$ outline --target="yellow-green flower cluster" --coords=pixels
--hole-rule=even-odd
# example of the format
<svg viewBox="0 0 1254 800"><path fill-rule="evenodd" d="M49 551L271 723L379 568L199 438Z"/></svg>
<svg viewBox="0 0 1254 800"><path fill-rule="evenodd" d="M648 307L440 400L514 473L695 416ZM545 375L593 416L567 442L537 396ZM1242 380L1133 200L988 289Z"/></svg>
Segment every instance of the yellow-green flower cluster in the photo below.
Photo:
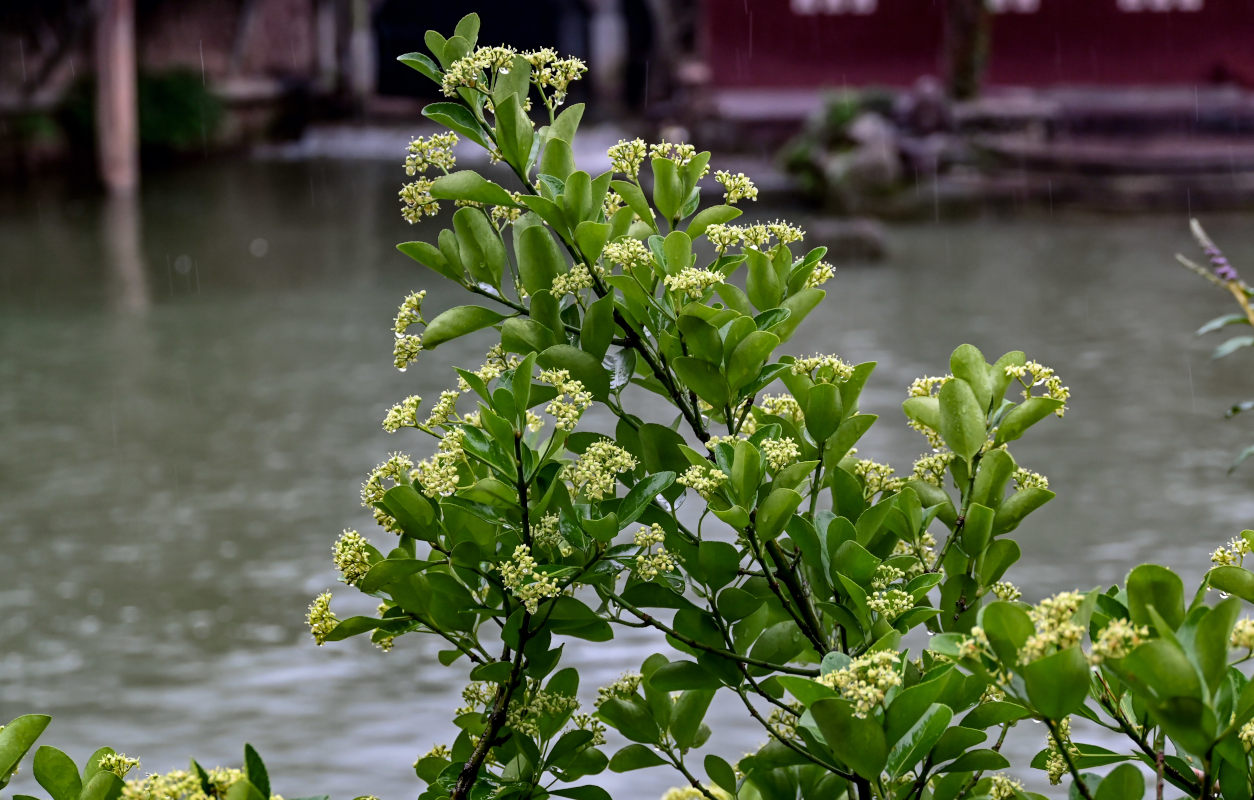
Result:
<svg viewBox="0 0 1254 800"><path fill-rule="evenodd" d="M331 592L323 592L316 597L308 608L306 620L316 644L320 646L324 644L327 636L339 624L339 620L330 609L330 604L332 597Z"/></svg>
<svg viewBox="0 0 1254 800"><path fill-rule="evenodd" d="M737 442L745 438L744 436L728 434L730 435L712 435L705 443L708 450L713 451L717 445L725 443L730 444L734 446Z"/></svg>
<svg viewBox="0 0 1254 800"><path fill-rule="evenodd" d="M417 758L414 763L415 769L420 761L427 759L432 758L447 760L451 760L451 750L446 744L436 744L427 753Z"/></svg>
<svg viewBox="0 0 1254 800"><path fill-rule="evenodd" d="M573 550L572 546L563 535L560 528L560 516L554 512L545 515L532 528L531 532L533 544L550 552L557 552L563 557L569 555Z"/></svg>
<svg viewBox="0 0 1254 800"><path fill-rule="evenodd" d="M419 137L409 142L404 167L407 175L412 176L420 172L425 172L433 166L446 172L455 168L456 160L453 149L458 142L457 134L451 132L435 133L429 137Z"/></svg>
<svg viewBox="0 0 1254 800"><path fill-rule="evenodd" d="M798 425L804 424L804 413L795 398L788 394L772 395L768 394L763 396L759 402L759 407L764 413L789 420Z"/></svg>
<svg viewBox="0 0 1254 800"><path fill-rule="evenodd" d="M709 795L718 800L730 800L731 796L718 786L706 786L699 788L691 786L674 787L667 790L660 800L708 800Z"/></svg>
<svg viewBox="0 0 1254 800"><path fill-rule="evenodd" d="M559 393L546 406L546 413L555 418L555 427L560 430L572 430L577 424L582 414L592 403L593 398L590 392L586 391L581 381L571 378L566 370L545 370L540 373L540 381L555 387Z"/></svg>
<svg viewBox="0 0 1254 800"><path fill-rule="evenodd" d="M1051 785L1058 785L1061 781L1062 776L1068 771L1067 764L1067 759L1064 755L1064 748L1073 761L1080 753L1070 739L1070 730L1069 719L1063 719L1058 724L1058 738L1051 732L1047 734L1047 743L1048 753L1046 765L1046 769Z"/></svg>
<svg viewBox="0 0 1254 800"><path fill-rule="evenodd" d="M383 421L382 426L387 433L394 433L402 427L417 427L418 423L417 418L418 409L422 401L421 397L417 395L411 395L398 404L393 405L388 411Z"/></svg>
<svg viewBox="0 0 1254 800"><path fill-rule="evenodd" d="M458 489L459 473L459 465L465 458L463 450L464 429L455 428L446 432L439 442L436 453L431 457L419 463L412 473L412 479L421 485L423 493L429 497L442 497L451 495Z"/></svg>
<svg viewBox="0 0 1254 800"><path fill-rule="evenodd" d="M1236 622L1230 638L1230 644L1236 648L1254 651L1254 619L1244 618Z"/></svg>
<svg viewBox="0 0 1254 800"><path fill-rule="evenodd" d="M772 471L779 471L796 462L800 456L800 449L793 437L784 437L780 438L769 438L762 441L760 445L762 453Z"/></svg>
<svg viewBox="0 0 1254 800"><path fill-rule="evenodd" d="M554 277L552 284L552 294L558 298L568 295L572 295L581 290L591 288L593 284L593 279L587 267L582 263L576 263L567 273Z"/></svg>
<svg viewBox="0 0 1254 800"><path fill-rule="evenodd" d="M400 372L405 372L409 364L416 360L423 349L421 338L416 335L407 335L396 338L394 345L394 365Z"/></svg>
<svg viewBox="0 0 1254 800"><path fill-rule="evenodd" d="M424 289L417 292L413 292L406 296L399 308L394 321L394 333L398 339L402 338L410 326L420 323L425 323L422 313L422 305L427 293Z"/></svg>
<svg viewBox="0 0 1254 800"><path fill-rule="evenodd" d="M957 647L959 659L969 659L976 658L989 651L990 645L985 632L981 627L977 626L972 628L969 634L960 641Z"/></svg>
<svg viewBox="0 0 1254 800"><path fill-rule="evenodd" d="M447 424L454 415L457 400L460 396L459 392L451 390L444 390L433 406L426 420L422 423L423 427L431 429Z"/></svg>
<svg viewBox="0 0 1254 800"><path fill-rule="evenodd" d="M370 569L369 555L367 547L367 541L355 530L345 529L332 547L334 565L341 573L341 580L347 584L356 584Z"/></svg>
<svg viewBox="0 0 1254 800"><path fill-rule="evenodd" d="M729 247L737 245L741 240L741 227L719 223L710 225L705 229L705 234L711 243L721 252Z"/></svg>
<svg viewBox="0 0 1254 800"><path fill-rule="evenodd" d="M1149 629L1145 626L1137 626L1122 618L1112 618L1102 630L1092 644L1090 663L1100 664L1107 660L1124 658L1133 649L1149 638Z"/></svg>
<svg viewBox="0 0 1254 800"><path fill-rule="evenodd" d="M1252 550L1250 544L1244 536L1238 536L1230 540L1226 547L1222 546L1216 549L1211 556L1211 561L1217 565L1226 566L1243 564L1244 556Z"/></svg>
<svg viewBox="0 0 1254 800"><path fill-rule="evenodd" d="M874 590L883 590L896 583L904 579L905 573L900 569L888 564L880 564L876 569L872 577L871 585Z"/></svg>
<svg viewBox="0 0 1254 800"><path fill-rule="evenodd" d="M603 250L602 256L607 262L620 265L624 271L628 272L648 264L652 257L646 247L640 240L628 236L624 236L607 244Z"/></svg>
<svg viewBox="0 0 1254 800"><path fill-rule="evenodd" d="M1045 489L1049 489L1049 481L1044 475L1021 468L1017 468L1013 474L1012 478L1017 488L1021 490L1030 488Z"/></svg>
<svg viewBox="0 0 1254 800"><path fill-rule="evenodd" d="M988 797L992 800L1013 800L1019 792L1023 791L1023 785L1020 781L1012 779L1001 773L996 773L990 777L990 784L988 790Z"/></svg>
<svg viewBox="0 0 1254 800"><path fill-rule="evenodd" d="M449 65L442 79L442 91L446 96L455 97L459 88L468 88L486 91L490 88L490 79L486 79L483 73L511 68L516 51L512 48L503 46L479 48Z"/></svg>
<svg viewBox="0 0 1254 800"><path fill-rule="evenodd" d="M674 292L685 295L693 300L700 299L712 287L723 283L725 279L723 273L695 267L688 267L675 274L665 276L663 280L667 289Z"/></svg>
<svg viewBox="0 0 1254 800"><path fill-rule="evenodd" d="M884 699L886 694L891 688L901 685L902 679L899 670L898 653L890 651L875 651L854 659L847 667L822 675L817 681L837 691L854 705L854 715L864 719L875 710Z"/></svg>
<svg viewBox="0 0 1254 800"><path fill-rule="evenodd" d="M531 81L542 89L551 89L553 106L560 105L564 102L570 83L580 79L587 70L585 62L575 57L558 58L557 53L550 48L542 48L538 50L525 52L523 56L527 59L532 68Z"/></svg>
<svg viewBox="0 0 1254 800"><path fill-rule="evenodd" d="M425 216L434 216L440 212L439 202L430 194L433 180L426 178L420 178L402 186L398 196L402 204L401 213L403 218L411 224L417 223Z"/></svg>
<svg viewBox="0 0 1254 800"><path fill-rule="evenodd" d="M1062 592L1044 600L1027 612L1035 626L1035 633L1027 639L1020 651L1021 659L1025 662L1033 661L1050 654L1078 644L1083 639L1084 627L1075 623L1072 618L1083 600L1083 595L1075 592Z"/></svg>
<svg viewBox="0 0 1254 800"><path fill-rule="evenodd" d="M1070 389L1064 385L1053 369L1034 361L1028 361L1024 366L1011 365L1005 366L1005 374L1018 380L1024 388L1022 394L1025 400L1032 397L1032 388L1039 386L1043 387L1046 396L1063 404L1054 412L1058 417L1062 417L1067 409L1065 404L1070 396Z"/></svg>
<svg viewBox="0 0 1254 800"><path fill-rule="evenodd" d="M536 569L536 563L527 544L521 544L516 547L512 559L497 565L504 585L525 607L529 613L536 614L540 600L556 597L561 593L561 588L551 576L540 572Z"/></svg>
<svg viewBox="0 0 1254 800"><path fill-rule="evenodd" d="M606 727L594 715L581 713L572 715L571 721L575 728L589 732L593 734L591 741L589 742L590 746L597 746L605 744L606 740L605 737Z"/></svg>
<svg viewBox="0 0 1254 800"><path fill-rule="evenodd" d="M637 555L635 573L643 580L651 580L661 573L672 571L675 567L674 557L666 550L664 543L665 533L661 525L654 523L646 527L642 526L634 535L634 544L644 550Z"/></svg>
<svg viewBox="0 0 1254 800"><path fill-rule="evenodd" d="M806 288L817 288L823 285L834 277L834 267L829 263L825 261L820 261L807 278L805 284Z"/></svg>
<svg viewBox="0 0 1254 800"><path fill-rule="evenodd" d="M124 778L128 772L139 766L140 760L122 753L107 753L99 759L98 764L100 771L110 772L120 778Z"/></svg>
<svg viewBox="0 0 1254 800"><path fill-rule="evenodd" d="M938 453L922 454L914 463L912 469L912 478L937 487L942 487L945 474L954 457L953 453L949 451L943 451Z"/></svg>
<svg viewBox="0 0 1254 800"><path fill-rule="evenodd" d="M540 738L539 719L550 714L562 715L573 712L579 708L579 702L574 696L538 690L524 701L517 700L511 703L507 711L507 723L513 730L534 738Z"/></svg>
<svg viewBox="0 0 1254 800"><path fill-rule="evenodd" d="M384 481L391 481L394 485L407 481L409 471L413 468L413 462L407 455L399 452L389 453L388 459L374 468L361 487L361 498L363 507L370 507L381 501L386 490Z"/></svg>
<svg viewBox="0 0 1254 800"><path fill-rule="evenodd" d="M733 174L725 170L720 170L715 173L715 180L724 187L724 199L727 204L733 205L744 199L756 201L758 197L758 190L750 178L742 172Z"/></svg>
<svg viewBox="0 0 1254 800"><path fill-rule="evenodd" d="M698 465L692 465L676 480L680 484L696 491L708 501L727 479L727 475L717 468Z"/></svg>
<svg viewBox="0 0 1254 800"><path fill-rule="evenodd" d="M1247 752L1254 748L1254 720L1243 725L1239 732L1239 738Z"/></svg>
<svg viewBox="0 0 1254 800"><path fill-rule="evenodd" d="M1016 601L1022 596L1022 592L1017 586L1007 581L999 581L992 586L991 589L995 596L1001 601L1012 602Z"/></svg>
<svg viewBox="0 0 1254 800"><path fill-rule="evenodd" d="M456 710L455 716L476 713L494 704L496 689L495 685L477 681L471 683L464 687L461 694L463 705Z"/></svg>
<svg viewBox="0 0 1254 800"><path fill-rule="evenodd" d="M614 171L628 176L633 179L638 178L639 169L647 154L647 147L645 142L638 138L630 141L622 140L608 149L607 153Z"/></svg>
<svg viewBox="0 0 1254 800"><path fill-rule="evenodd" d="M778 241L781 245L786 245L801 241L805 235L805 231L797 226L779 219L766 224L768 230Z"/></svg>
<svg viewBox="0 0 1254 800"><path fill-rule="evenodd" d="M177 770L162 774L151 774L139 781L126 782L122 788L121 800L212 800L204 792L199 776L185 770ZM214 792L214 797L224 797L232 786L245 776L240 769L216 767L206 770L208 781ZM278 795L272 795L273 800L283 800Z"/></svg>
<svg viewBox="0 0 1254 800"><path fill-rule="evenodd" d="M853 367L835 355L816 354L809 357L797 357L789 368L793 375L806 375L816 382L821 383L831 383L847 381L853 374Z"/></svg>
<svg viewBox="0 0 1254 800"><path fill-rule="evenodd" d="M952 374L940 377L932 376L925 376L915 379L907 389L907 397L936 397L943 385L953 378ZM944 443L938 431L913 419L908 419L907 426L921 433L928 439L930 445L935 449L941 448Z"/></svg>
<svg viewBox="0 0 1254 800"><path fill-rule="evenodd" d="M870 609L880 614L891 622L914 607L913 598L907 593L898 589L891 589L887 590L876 591L866 600Z"/></svg>
<svg viewBox="0 0 1254 800"><path fill-rule="evenodd" d="M669 158L681 166L688 164L696 154L696 150L693 145L685 143L672 143L662 139L658 143L650 145L649 152L649 158Z"/></svg>
<svg viewBox="0 0 1254 800"><path fill-rule="evenodd" d="M869 459L859 459L853 466L853 474L862 479L864 486L864 496L871 497L881 492L896 492L903 484L902 478L894 477L895 470L890 465L879 463Z"/></svg>
<svg viewBox="0 0 1254 800"><path fill-rule="evenodd" d="M638 462L632 455L608 439L603 438L590 445L570 471L569 477L576 494L580 494L594 501L599 501L614 494L618 474L633 470L637 467Z"/></svg>
<svg viewBox="0 0 1254 800"><path fill-rule="evenodd" d="M640 685L642 678L641 673L623 673L613 684L598 688L595 704L598 708L606 701L613 698L626 698L636 693Z"/></svg>

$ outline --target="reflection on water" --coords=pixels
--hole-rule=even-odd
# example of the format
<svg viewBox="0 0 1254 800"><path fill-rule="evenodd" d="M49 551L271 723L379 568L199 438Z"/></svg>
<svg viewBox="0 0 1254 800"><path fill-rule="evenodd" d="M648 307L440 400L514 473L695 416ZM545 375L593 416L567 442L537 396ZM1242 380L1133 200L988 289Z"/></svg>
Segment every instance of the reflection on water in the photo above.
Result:
<svg viewBox="0 0 1254 800"><path fill-rule="evenodd" d="M375 166L218 164L150 179L139 214L55 191L0 199L0 523L5 562L0 591L0 718L37 710L57 716L47 740L82 758L103 742L145 757L146 770L181 767L192 754L207 763L237 762L245 739L267 756L284 794L412 796L418 787L408 764L433 744L451 739L449 711L459 704L460 676L433 666L435 645L410 637L387 656L358 641L315 649L300 622L309 597L334 583L329 546L343 526L370 527L356 496L359 478L390 448L427 446L388 438L377 425L387 404L409 393L432 397L449 382L447 363L476 359L483 341L445 345L403 376L390 367L390 317L405 291L425 286L433 310L461 299L392 248L416 233L395 214L396 169ZM1024 465L1049 475L1060 496L1016 534L1028 562L1012 574L1028 596L1115 581L1139 560L1159 559L1199 576L1210 549L1254 518L1251 469L1225 476L1230 457L1254 431L1219 417L1226 404L1254 394L1254 378L1235 360L1214 364L1189 331L1227 306L1223 296L1170 264L1172 251L1188 246L1185 219L1071 218L917 226L896 231L894 257L880 266L844 268L799 346L880 362L863 404L885 420L865 441L862 454L907 465L924 443L900 424L899 401L912 376L944 370L951 347L967 339L993 355L1016 346L1059 368L1075 394L1071 412L1016 449ZM655 640L630 629L615 643L582 649L578 665L587 691L635 665ZM716 746L731 758L759 743L760 734L730 705L715 711ZM1236 264L1254 264L1254 238L1238 218L1207 221ZM671 785L667 775L632 775L633 797ZM1041 742L1023 740L1015 746L1030 754ZM346 592L341 609L359 610Z"/></svg>

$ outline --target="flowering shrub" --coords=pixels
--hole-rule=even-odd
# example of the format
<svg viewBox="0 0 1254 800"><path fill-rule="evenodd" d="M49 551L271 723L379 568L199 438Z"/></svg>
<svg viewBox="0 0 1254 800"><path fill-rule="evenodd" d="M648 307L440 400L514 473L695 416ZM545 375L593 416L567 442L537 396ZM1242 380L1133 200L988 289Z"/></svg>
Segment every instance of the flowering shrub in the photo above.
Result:
<svg viewBox="0 0 1254 800"><path fill-rule="evenodd" d="M343 583L379 602L376 615L338 618L330 591L312 601L307 620L318 645L364 635L386 651L411 633L442 639L439 663L466 676L462 707L450 711L459 733L416 760L423 798L609 798L589 777L666 766L684 783L666 798L949 800L1039 798L1014 777L1035 768L1085 800L1138 800L1148 785L1200 799L1251 797L1254 687L1240 667L1254 654L1254 620L1237 618L1254 596L1254 573L1244 567L1254 530L1228 543L1195 593L1165 566L1141 565L1109 590L1065 591L1032 605L1005 576L1021 555L1012 534L1052 496L1046 478L1017 463L1009 448L1036 426L1064 415L1070 392L1055 371L1014 350L991 362L970 344L954 349L945 375L917 379L901 407L924 452L907 473L864 457L855 448L877 417L860 409L859 396L875 368L822 353L803 357L778 353L821 302L832 273L821 248L803 250L804 231L786 222L734 224L757 190L745 175L709 171L710 155L685 144L623 141L609 150L612 169L594 176L577 168L572 153L583 107L561 107L583 64L551 52L477 47L478 17L469 15L450 38L428 32L430 53L400 57L449 96L423 112L450 131L412 142L401 211L412 222L452 209L450 229L399 250L484 301L428 315L421 290L404 298L393 324L395 366L404 371L430 349L472 332L491 330L497 339L477 369L457 369L456 385L430 403L408 396L386 411L383 429L435 447L425 460L394 452L366 478L360 495L382 530L374 539L346 530L332 548ZM244 773L160 776L124 786L127 758L95 755L81 776L64 755L35 756L35 775L55 800L171 796L266 800L270 782L250 748ZM562 663L567 649L611 640L619 626L654 629L668 646L597 692L593 708L580 709L580 674ZM739 703L766 740L756 751L729 762L703 718L718 694ZM0 777L10 775L47 720L23 716L0 733ZM1043 723L1042 751L1028 764L1011 765L1000 751L1009 730L1027 719ZM461 138L485 148L498 167L492 178L456 167L454 150ZM1075 716L1127 738L1117 752L1081 740ZM711 188L723 202L701 202Z"/></svg>
<svg viewBox="0 0 1254 800"><path fill-rule="evenodd" d="M416 760L423 797L606 798L591 776L663 766L677 770L684 784L667 798L1030 798L999 751L1009 729L1024 720L1044 722L1043 750L1031 765L1087 800L1142 797L1148 780L1195 797L1250 798L1254 687L1238 668L1254 644L1254 621L1238 620L1242 601L1254 601L1254 574L1240 565L1254 532L1234 540L1194 595L1166 567L1142 565L1110 591L1066 591L1031 606L1004 577L1021 552L1010 534L1052 496L1046 478L1018 464L1009 447L1041 422L1064 415L1070 392L1056 372L1014 350L991 362L969 344L954 350L946 375L915 380L901 406L926 451L906 474L861 456L855 446L876 419L858 406L875 364L850 364L831 354L796 357L777 353L823 299L832 270L789 222L734 224L758 190L744 174L709 170L710 155L684 143L623 141L608 150L612 169L595 176L578 169L571 154L583 107L562 108L565 92L584 65L551 52L477 47L478 18L471 14L450 38L428 33L429 56L411 53L400 59L439 85L449 99L423 111L451 131L413 141L401 211L412 222L453 207L452 225L431 242L404 242L401 252L488 302L426 314L423 291L406 297L395 320L395 363L402 370L445 341L490 328L499 336L478 369L463 369L420 422L422 399L409 396L386 414L384 429L433 439L435 454L422 462L395 452L367 478L361 495L383 529L385 548L347 531L333 549L343 582L379 600L378 615L339 620L326 593L309 608L309 624L319 644L365 634L385 650L410 633L441 637L440 663L469 672L455 737ZM670 647L597 692L594 709L580 711L578 673L561 665L566 647L609 640L621 625L654 628ZM703 717L718 693L738 699L767 742L733 763L722 756ZM1074 715L1127 736L1128 747L1118 753L1075 739ZM456 167L453 150L459 136L486 149L498 169L490 177ZM916 629L934 634L920 652L902 643ZM1207 585L1232 595L1208 605ZM592 424L594 406L613 424ZM711 188L723 202L701 202ZM1084 771L1114 765L1104 777Z"/></svg>

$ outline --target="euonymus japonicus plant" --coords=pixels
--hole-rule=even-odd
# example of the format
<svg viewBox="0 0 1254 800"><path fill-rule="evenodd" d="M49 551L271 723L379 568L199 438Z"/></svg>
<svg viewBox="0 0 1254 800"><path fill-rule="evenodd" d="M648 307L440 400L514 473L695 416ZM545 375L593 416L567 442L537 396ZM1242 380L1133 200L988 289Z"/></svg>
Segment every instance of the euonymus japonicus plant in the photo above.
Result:
<svg viewBox="0 0 1254 800"><path fill-rule="evenodd" d="M916 380L902 408L929 450L903 477L855 452L875 417L858 406L874 364L849 364L834 355L785 355L782 348L823 300L832 270L788 222L733 224L756 190L744 175L708 171L710 155L683 144L624 141L609 149L610 169L593 175L578 168L573 156L582 107L562 107L570 83L585 70L576 59L477 44L478 18L471 14L450 37L428 32L429 55L401 56L448 97L423 113L449 130L411 143L401 208L411 222L452 210L450 227L399 250L480 299L429 315L421 290L405 298L395 320L395 364L404 370L428 350L469 333L491 331L496 340L479 368L456 369L456 385L432 401L408 396L389 411L383 427L435 452L423 461L395 452L366 479L361 496L383 530L373 541L347 530L333 548L344 583L378 600L378 615L337 619L328 592L314 600L308 619L318 644L364 634L386 650L409 632L443 639L439 662L467 680L464 707L450 711L459 733L414 764L428 798L606 798L594 776L653 767L677 769L685 786L671 797L932 799L1037 797L1012 776L1036 767L1088 800L1142 797L1148 785L1170 796L1250 798L1254 689L1239 668L1254 644L1254 621L1239 621L1242 601L1254 601L1254 576L1239 564L1254 534L1243 535L1192 596L1171 570L1149 564L1132 570L1125 587L1059 594L1030 606L1004 577L1021 553L1012 534L1051 494L1043 477L1019 466L1009 448L1033 427L1064 412L1069 392L1054 371L1014 350L992 361L969 344L954 350L946 375ZM622 626L654 629L661 650L597 694L594 708L579 710L579 674L562 663L568 650L608 642ZM702 718L718 696L743 706L746 722L761 727L766 744L733 762ZM1046 747L1031 764L1011 765L999 751L1009 729L1024 719L1042 723ZM496 166L486 174L455 168L458 140L485 148ZM1081 741L1100 726L1127 740L1115 751Z"/></svg>

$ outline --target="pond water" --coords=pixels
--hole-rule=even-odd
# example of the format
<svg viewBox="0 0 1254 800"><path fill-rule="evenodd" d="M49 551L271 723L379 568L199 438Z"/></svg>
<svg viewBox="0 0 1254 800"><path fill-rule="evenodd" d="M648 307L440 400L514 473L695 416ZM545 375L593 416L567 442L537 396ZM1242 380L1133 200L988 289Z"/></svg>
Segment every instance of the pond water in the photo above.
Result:
<svg viewBox="0 0 1254 800"><path fill-rule="evenodd" d="M181 767L192 754L204 763L237 763L244 740L260 749L285 796L376 794L388 800L416 794L413 757L452 737L449 720L465 676L434 665L435 644L411 636L386 655L359 641L314 648L301 619L310 596L334 584L329 545L346 525L368 531L370 518L358 504L358 481L390 449L404 447L424 456L425 442L388 437L378 426L385 407L411 392L430 398L451 382L448 364L477 361L483 341L447 344L403 375L392 369L390 319L404 292L425 286L432 310L460 301L456 293L393 249L394 243L438 230L409 228L395 211L399 169L375 164L219 162L151 177L137 218L61 186L2 195L0 208L0 719L38 710L56 717L45 739L81 759L102 743L144 757L145 771ZM1224 295L1172 265L1172 252L1192 250L1185 217L1045 217L897 227L886 262L841 267L821 315L813 316L795 346L880 362L863 402L882 418L861 453L907 467L925 443L903 426L898 403L913 376L943 372L952 346L968 340L992 355L1017 347L1058 368L1074 393L1067 419L1045 421L1016 451L1024 465L1048 475L1059 496L1015 534L1025 558L1011 574L1032 601L1055 591L1116 581L1140 560L1161 559L1195 579L1207 565L1209 550L1254 521L1254 464L1227 476L1232 456L1254 438L1254 426L1221 418L1224 407L1254 394L1247 357L1215 362L1192 330L1230 305ZM586 693L638 664L657 639L626 629L614 643L581 648L576 658ZM736 707L714 711L715 749L733 759L762 739ZM1254 264L1254 234L1245 218L1213 217L1207 225L1237 265ZM652 797L675 783L668 774L632 774L630 796ZM1012 743L1018 752L1035 752L1044 736L1038 728ZM346 591L339 610L356 610Z"/></svg>

